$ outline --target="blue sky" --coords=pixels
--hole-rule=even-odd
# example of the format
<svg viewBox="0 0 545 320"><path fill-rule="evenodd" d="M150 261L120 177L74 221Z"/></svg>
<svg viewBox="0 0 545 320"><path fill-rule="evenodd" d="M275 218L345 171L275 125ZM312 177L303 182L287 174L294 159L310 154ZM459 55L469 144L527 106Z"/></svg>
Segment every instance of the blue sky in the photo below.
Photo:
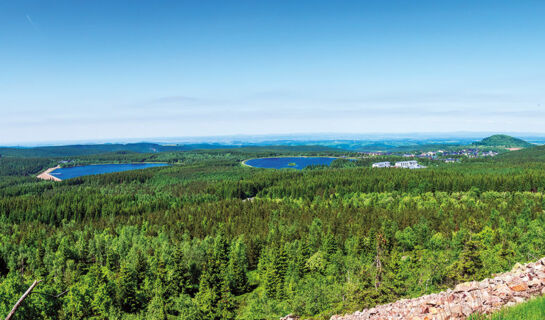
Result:
<svg viewBox="0 0 545 320"><path fill-rule="evenodd" d="M0 1L0 144L52 141L286 133L334 132L341 133L487 131L510 132L544 132L545 110L545 1L167 1L18 1Z"/></svg>

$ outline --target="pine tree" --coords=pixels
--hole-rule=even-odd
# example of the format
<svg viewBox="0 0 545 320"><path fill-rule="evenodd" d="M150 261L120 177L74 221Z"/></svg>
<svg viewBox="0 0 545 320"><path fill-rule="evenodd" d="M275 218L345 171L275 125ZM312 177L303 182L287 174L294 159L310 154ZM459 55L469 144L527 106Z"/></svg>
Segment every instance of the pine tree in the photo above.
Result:
<svg viewBox="0 0 545 320"><path fill-rule="evenodd" d="M117 300L119 305L123 311L131 313L136 311L139 307L138 303L137 294L137 282L136 277L134 271L128 268L126 264L122 264L119 273L117 284Z"/></svg>
<svg viewBox="0 0 545 320"><path fill-rule="evenodd" d="M220 299L218 303L218 319L227 320L236 319L236 304L235 299L229 287L229 282L225 279L223 279L221 287L221 294Z"/></svg>
<svg viewBox="0 0 545 320"><path fill-rule="evenodd" d="M284 297L285 293L284 282L288 266L288 259L287 254L283 247L272 249L270 254L272 255L269 259L269 261L266 266L264 286L265 286L265 291L268 297L273 298L280 298Z"/></svg>
<svg viewBox="0 0 545 320"><path fill-rule="evenodd" d="M262 257L260 263L264 263L264 276L263 274L264 279L263 283L265 291L266 296L273 299L276 297L277 287L277 272L275 264L275 253L273 249L269 249Z"/></svg>
<svg viewBox="0 0 545 320"><path fill-rule="evenodd" d="M325 254L326 259L329 260L330 257L335 253L337 249L337 245L334 237L332 233L328 232L326 236L324 238L322 249Z"/></svg>
<svg viewBox="0 0 545 320"><path fill-rule="evenodd" d="M460 255L458 260L451 265L447 270L447 278L455 282L460 282L472 280L479 277L479 275L482 271L483 267L483 263L480 257L480 251L483 246L481 242L476 240L469 240L465 242L464 247Z"/></svg>
<svg viewBox="0 0 545 320"><path fill-rule="evenodd" d="M169 288L169 292L175 295L183 294L188 292L190 284L191 275L187 267L182 249L178 247L174 254L173 261L174 265L170 275Z"/></svg>
<svg viewBox="0 0 545 320"><path fill-rule="evenodd" d="M275 260L276 268L276 287L277 285L276 294L277 299L283 299L286 293L284 287L285 279L288 267L288 258L287 253L284 247L280 247L280 248Z"/></svg>
<svg viewBox="0 0 545 320"><path fill-rule="evenodd" d="M114 303L115 293L115 284L111 282L107 275L108 270L104 267L98 267L94 266L90 268L89 275L94 276L94 281L93 285L95 289L91 303L92 308L94 312L104 319L108 317L108 314L112 307Z"/></svg>
<svg viewBox="0 0 545 320"><path fill-rule="evenodd" d="M43 260L45 256L45 249L43 245L39 245L36 251L36 260L35 258L36 264L36 268L37 274L41 277L45 276L46 272L46 269ZM3 261L0 256L0 276L2 273L2 263Z"/></svg>
<svg viewBox="0 0 545 320"><path fill-rule="evenodd" d="M386 269L385 281L383 282L382 287L383 291L388 291L391 295L393 300L395 298L401 297L406 294L406 276L402 273L401 256L396 252L392 252L389 263L387 264Z"/></svg>
<svg viewBox="0 0 545 320"><path fill-rule="evenodd" d="M203 268L198 292L195 298L200 310L207 319L222 319L224 311L227 314L231 307L231 302L234 303L231 297L231 291L229 285L229 280L226 273L228 260L228 246L221 234L216 237L212 251L208 255L208 259Z"/></svg>
<svg viewBox="0 0 545 320"><path fill-rule="evenodd" d="M246 254L246 247L242 238L238 238L233 245L229 255L229 264L228 269L229 285L233 293L237 295L241 294L246 292L248 288L248 280L247 276L248 262Z"/></svg>
<svg viewBox="0 0 545 320"><path fill-rule="evenodd" d="M311 255L310 245L307 237L303 239L299 242L299 246L297 252L297 258L296 256L299 273L300 273L299 276L302 277L309 272L309 268L308 267L307 262Z"/></svg>
<svg viewBox="0 0 545 320"><path fill-rule="evenodd" d="M134 267L136 275L137 281L139 287L141 286L146 276L147 270L148 267L146 257L142 254L141 250L137 251L136 256Z"/></svg>
<svg viewBox="0 0 545 320"><path fill-rule="evenodd" d="M219 264L221 268L223 268L227 266L229 258L229 245L224 237L222 233L221 233L216 236L216 237L214 241L213 254L213 259L217 261L218 261Z"/></svg>
<svg viewBox="0 0 545 320"><path fill-rule="evenodd" d="M167 314L164 301L162 297L160 292L157 292L148 304L146 312L146 319L155 320L166 320L167 318Z"/></svg>
<svg viewBox="0 0 545 320"><path fill-rule="evenodd" d="M204 265L199 286L199 290L195 297L195 300L202 314L208 319L216 319L218 302L219 302L221 295L218 286L220 279L219 272L220 270L218 262L210 258Z"/></svg>
<svg viewBox="0 0 545 320"><path fill-rule="evenodd" d="M167 299L167 272L165 263L163 259L159 258L157 262L157 264L155 272L156 277L155 286L157 293L155 294L159 294L163 299Z"/></svg>

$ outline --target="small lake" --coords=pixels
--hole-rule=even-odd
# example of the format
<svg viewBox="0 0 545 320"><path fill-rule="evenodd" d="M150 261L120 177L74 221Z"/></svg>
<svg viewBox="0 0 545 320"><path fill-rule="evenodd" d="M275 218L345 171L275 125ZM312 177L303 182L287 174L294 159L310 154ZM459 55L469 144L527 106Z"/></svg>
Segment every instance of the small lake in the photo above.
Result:
<svg viewBox="0 0 545 320"><path fill-rule="evenodd" d="M246 159L245 164L252 167L263 168L281 169L288 168L299 169L299 170L311 165L330 165L334 160L339 158L331 157L277 157L273 158L259 158L247 160Z"/></svg>
<svg viewBox="0 0 545 320"><path fill-rule="evenodd" d="M62 180L74 178L84 176L101 174L134 170L143 169L154 167L166 166L169 164L161 163L139 163L135 164L114 164L92 165L79 166L66 168L62 168L56 169L50 173L53 176L58 178Z"/></svg>

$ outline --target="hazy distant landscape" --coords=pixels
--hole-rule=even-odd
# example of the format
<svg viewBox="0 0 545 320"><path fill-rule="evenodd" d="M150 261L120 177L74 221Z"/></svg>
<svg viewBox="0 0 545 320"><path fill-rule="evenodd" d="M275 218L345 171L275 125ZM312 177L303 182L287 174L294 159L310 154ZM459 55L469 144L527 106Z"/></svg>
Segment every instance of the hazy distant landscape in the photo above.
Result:
<svg viewBox="0 0 545 320"><path fill-rule="evenodd" d="M545 41L545 1L516 1L240 0L228 1L52 1L27 0L0 2L0 320L37 320L381 320L385 319L452 320L545 320Z"/></svg>
<svg viewBox="0 0 545 320"><path fill-rule="evenodd" d="M0 313L5 314L32 279L50 279L39 284L38 290L60 298L34 294L26 299L22 317L81 318L119 315L123 318L235 319L276 318L292 313L305 318L321 318L410 297L441 291L461 282L485 277L510 269L514 263L531 261L545 254L542 225L545 148L508 135L494 135L477 141L469 139L447 144L442 139L398 140L399 145L387 151L368 151L346 148L346 142L322 140L300 141L294 146L283 140L274 145L214 144L165 145L148 143L51 146L0 149L0 228L4 230L0 254L1 290ZM263 169L245 165L249 159L285 159L281 169ZM113 171L125 170L126 164L164 164L167 166L103 174L103 168ZM398 169L397 164L409 160L418 163L420 170ZM55 168L78 169L76 176L55 175ZM297 159L331 159L300 167ZM392 168L374 168L374 163L392 162ZM47 168L49 173L64 181L47 181ZM370 142L351 140L351 147ZM376 268L376 259L380 259L381 269Z"/></svg>
<svg viewBox="0 0 545 320"><path fill-rule="evenodd" d="M69 144L61 145L53 144L41 146L26 145L20 146L0 146L0 154L25 156L30 154L47 156L78 155L120 151L128 151L149 153L169 151L177 151L203 149L211 149L251 147L303 146L322 147L338 149L346 151L377 152L399 152L405 150L422 150L432 148L467 146L493 134L482 133L462 134L456 133L444 134L434 134L373 135L339 135L335 138L336 134L325 135L321 134L309 135L275 136L240 137L215 137L186 139L182 138L158 139L143 139L148 142L106 143L89 142L80 144ZM531 144L545 144L545 136L517 134L516 136Z"/></svg>

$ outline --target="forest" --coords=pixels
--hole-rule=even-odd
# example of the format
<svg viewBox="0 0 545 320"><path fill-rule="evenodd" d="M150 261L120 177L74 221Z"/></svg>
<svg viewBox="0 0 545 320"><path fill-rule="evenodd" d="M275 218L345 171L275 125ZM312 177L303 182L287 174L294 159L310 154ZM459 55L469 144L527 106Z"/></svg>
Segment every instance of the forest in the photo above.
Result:
<svg viewBox="0 0 545 320"><path fill-rule="evenodd" d="M255 147L248 148L196 150L143 153L124 151L56 157L8 156L0 158L0 317L7 315L17 300L36 279L41 281L15 314L16 319L276 319L291 313L306 319L327 319L334 314L351 312L375 305L443 290L461 282L481 279L509 269L516 263L524 263L545 256L545 163L545 149L537 147L506 153L495 158L467 159L459 163L427 162L428 170L372 169L369 164L383 159L335 160L330 167L318 166L300 170L257 169L241 166L240 161L251 158L284 155L359 155L336 150L289 147ZM70 165L154 161L167 161L171 166L70 179L62 182L38 181L35 175L69 157Z"/></svg>

